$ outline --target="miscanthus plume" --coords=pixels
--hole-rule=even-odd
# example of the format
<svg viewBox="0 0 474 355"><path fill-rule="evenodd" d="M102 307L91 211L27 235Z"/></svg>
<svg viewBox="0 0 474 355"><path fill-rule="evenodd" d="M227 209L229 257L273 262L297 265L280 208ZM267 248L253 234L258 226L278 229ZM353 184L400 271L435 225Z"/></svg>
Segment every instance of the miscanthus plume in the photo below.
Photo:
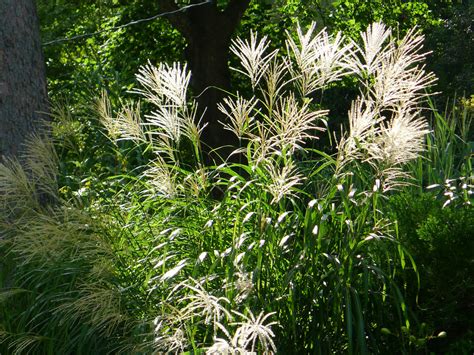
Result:
<svg viewBox="0 0 474 355"><path fill-rule="evenodd" d="M358 78L362 92L352 104L349 114L349 132L339 140L338 172L342 173L347 165L354 161L360 161L373 167L382 180L388 182L385 188L391 188L407 178L402 169L403 164L417 157L423 149L424 136L428 131L428 125L422 114L422 104L427 95L427 90L437 79L425 70L423 62L427 54L422 51L423 35L413 29L400 39L395 38L391 29L379 21L368 26L358 42L345 38L342 33L330 34L324 29L317 33L315 22L305 31L298 25L295 37L287 32L286 53L281 50L271 50L271 40L252 32L249 39L238 38L232 42L231 50L241 62L241 68L236 70L250 78L254 95L248 98L238 95L225 98L218 106L226 117L224 128L235 133L241 143L234 153L245 153L251 165L267 169L272 180L267 187L275 202L292 193L293 188L303 182L291 156L304 149L306 142L316 139L325 128L328 111L320 109L313 101L313 93L349 74ZM140 69L137 79L142 88L134 90L155 107L143 120L136 105L128 105L113 117L108 103L103 100L99 111L112 137L150 143L157 156L151 168L144 173L164 195L174 196L173 171L179 159L176 153L182 139L188 139L199 147L200 132L205 128L196 116L196 103L187 97L191 73L180 64L154 66L149 63ZM287 183L281 180L286 177Z"/></svg>
<svg viewBox="0 0 474 355"><path fill-rule="evenodd" d="M436 80L434 75L425 71L423 61L428 53L422 52L423 36L413 29L397 42L393 37L390 29L381 23L374 23L368 27L367 31L361 34L363 46L354 45L354 51L349 66L358 77L362 85L361 95L353 102L349 115L349 133L339 142L339 167L341 172L344 166L354 160L358 160L371 164L384 182L384 189L387 190L404 183L407 176L402 169L403 164L417 157L424 148L424 137L429 131L428 122L423 118L422 108L423 100L428 95L427 90Z"/></svg>

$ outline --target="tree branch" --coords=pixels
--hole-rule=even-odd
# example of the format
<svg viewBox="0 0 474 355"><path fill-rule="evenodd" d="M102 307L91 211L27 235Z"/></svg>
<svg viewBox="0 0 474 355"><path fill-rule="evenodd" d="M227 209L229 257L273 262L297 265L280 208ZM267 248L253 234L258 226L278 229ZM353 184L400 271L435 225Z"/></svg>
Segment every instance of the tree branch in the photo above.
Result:
<svg viewBox="0 0 474 355"><path fill-rule="evenodd" d="M218 10L216 1L212 0L191 0L190 5L200 5L195 8L166 16L174 28L178 30L185 38L188 43L192 42L199 37L208 35L214 31L220 31L224 38L230 38L240 22L242 17L249 5L250 0L230 0L226 8L222 11ZM157 0L161 10L168 12L179 10L179 7L174 0Z"/></svg>
<svg viewBox="0 0 474 355"><path fill-rule="evenodd" d="M190 27L190 21L186 12L180 12L173 14L166 16L166 17L171 24L176 29L188 40L192 34L192 30ZM181 8L176 4L174 0L156 0L159 6L161 11L168 12L177 11Z"/></svg>

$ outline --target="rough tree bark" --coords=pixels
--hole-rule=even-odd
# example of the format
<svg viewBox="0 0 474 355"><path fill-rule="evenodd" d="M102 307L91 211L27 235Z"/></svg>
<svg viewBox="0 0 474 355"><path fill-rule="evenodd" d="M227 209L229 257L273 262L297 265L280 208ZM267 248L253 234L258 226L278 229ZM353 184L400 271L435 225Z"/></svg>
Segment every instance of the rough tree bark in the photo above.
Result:
<svg viewBox="0 0 474 355"><path fill-rule="evenodd" d="M34 0L0 0L0 162L4 156L18 156L22 149L22 145L29 134L39 127L41 118L46 118L45 112L48 108L47 99L45 65L42 54L38 19Z"/></svg>
<svg viewBox="0 0 474 355"><path fill-rule="evenodd" d="M203 135L203 142L210 148L218 148L233 142L235 138L230 132L223 129L219 121L224 119L217 108L217 104L224 96L223 90L216 89L230 90L230 74L228 64L231 38L251 0L230 0L224 9L219 9L215 1L210 1L206 4L190 8L183 12L179 12L167 17L170 22L183 36L188 44L185 52L185 56L192 74L191 87L197 98L198 106L201 112L205 111L204 121L208 123ZM174 0L158 0L158 3L163 11L174 11L179 9ZM193 0L189 3L196 4L202 2L202 0Z"/></svg>

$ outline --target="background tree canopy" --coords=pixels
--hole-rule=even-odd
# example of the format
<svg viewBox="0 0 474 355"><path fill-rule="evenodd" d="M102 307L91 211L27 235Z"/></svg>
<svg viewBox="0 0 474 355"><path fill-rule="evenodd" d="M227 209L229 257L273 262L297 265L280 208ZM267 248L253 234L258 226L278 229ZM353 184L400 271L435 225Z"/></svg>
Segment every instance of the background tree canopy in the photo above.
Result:
<svg viewBox="0 0 474 355"><path fill-rule="evenodd" d="M474 6L468 1L440 0L419 0L413 1L391 0L339 0L335 1L319 0L296 1L292 0L252 0L234 36L248 34L251 28L279 43L283 41L284 31L293 27L298 22L304 25L316 19L320 28L325 26L332 30L340 30L353 38L372 21L382 20L402 33L416 24L428 37L427 46L433 53L429 65L440 78L439 89L452 94L456 91L469 93L473 92L473 10ZM93 88L106 88L113 92L126 90L134 85L134 75L139 67L149 60L153 62L184 60L185 39L164 17L87 38L43 46L47 60L50 94L53 98L64 88L74 88L75 95L84 94ZM60 0L37 0L42 32L43 42L104 30L136 20L147 18L163 12L157 1L136 0L132 1L112 0L80 0L72 2ZM222 8L227 5L227 1L217 1L217 7ZM190 2L182 1L181 6Z"/></svg>
<svg viewBox="0 0 474 355"><path fill-rule="evenodd" d="M204 141L212 147L222 146L233 139L218 123L224 119L215 106L223 92L211 88L218 87L228 91L230 87L228 76L232 75L232 87L241 92L249 91L239 74L228 72L226 62L235 67L236 59L228 54L229 41L222 25L212 19L219 13L224 16L226 7L234 2L228 1L218 1L189 9L185 12L135 24L113 31L114 27L150 17L191 4L199 4L199 1L162 1L82 0L71 2L60 0L37 0L39 9L49 83L49 95L53 100L67 93L68 101L73 103L94 95L104 88L113 99L125 95L136 83L134 76L140 66L148 63L187 61L195 73L191 88L197 96L201 114L206 106L206 121L210 124L204 132ZM304 28L312 21L317 21L319 29L326 27L331 31L341 31L346 35L355 39L369 23L380 20L397 29L402 36L412 26L420 27L427 37L425 49L434 51L428 60L428 70L434 71L440 79L436 90L445 93L443 97L469 95L473 92L473 64L474 52L472 22L474 6L465 1L425 0L404 1L400 0L339 0L335 1L317 0L298 1L292 0L251 0L247 7L243 2L240 11L246 11L239 22L240 16L235 17L237 26L235 31L230 27L232 35L247 37L251 29L269 37L274 45L284 42L285 31L294 28L299 22ZM346 80L331 87L326 93L326 101L334 116L330 124L334 127L343 122L351 100L358 94L352 82ZM195 30L195 35L184 36L183 18ZM59 39L97 32L105 31L99 34L67 41L55 41ZM222 41L211 40L219 38L213 34L221 35ZM204 31L204 24L210 30ZM231 20L224 19L223 24Z"/></svg>

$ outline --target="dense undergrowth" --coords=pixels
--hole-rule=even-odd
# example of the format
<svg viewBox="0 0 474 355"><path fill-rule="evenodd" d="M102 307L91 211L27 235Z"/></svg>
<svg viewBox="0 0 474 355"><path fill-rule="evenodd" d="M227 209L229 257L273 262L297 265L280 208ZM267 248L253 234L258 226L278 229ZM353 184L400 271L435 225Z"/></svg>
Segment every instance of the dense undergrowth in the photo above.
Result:
<svg viewBox="0 0 474 355"><path fill-rule="evenodd" d="M429 108L427 91L436 78L423 70L422 36L413 30L398 41L382 23L374 23L362 34L360 43L351 42L339 34L315 33L315 28L287 35L286 52L268 51L268 41L252 33L249 40L235 40L232 50L242 62L239 71L250 79L252 96L230 95L219 107L228 118L225 124L239 138L232 157L210 166L203 163L200 133L205 127L205 118L196 117L196 105L186 92L191 74L180 64L145 65L137 76L147 111L138 102L119 105L102 95L89 119L77 119L74 112L57 108L52 141L40 135L33 136L21 164L11 160L0 166L0 253L0 349L1 353L76 354L182 352L237 353L424 353L436 348L455 353L472 351L472 236L473 232L471 110L454 105L450 116ZM333 141L336 154L330 155L310 144L323 135L331 113L323 108L323 91L347 75L360 83L360 94L350 109L347 129Z"/></svg>

